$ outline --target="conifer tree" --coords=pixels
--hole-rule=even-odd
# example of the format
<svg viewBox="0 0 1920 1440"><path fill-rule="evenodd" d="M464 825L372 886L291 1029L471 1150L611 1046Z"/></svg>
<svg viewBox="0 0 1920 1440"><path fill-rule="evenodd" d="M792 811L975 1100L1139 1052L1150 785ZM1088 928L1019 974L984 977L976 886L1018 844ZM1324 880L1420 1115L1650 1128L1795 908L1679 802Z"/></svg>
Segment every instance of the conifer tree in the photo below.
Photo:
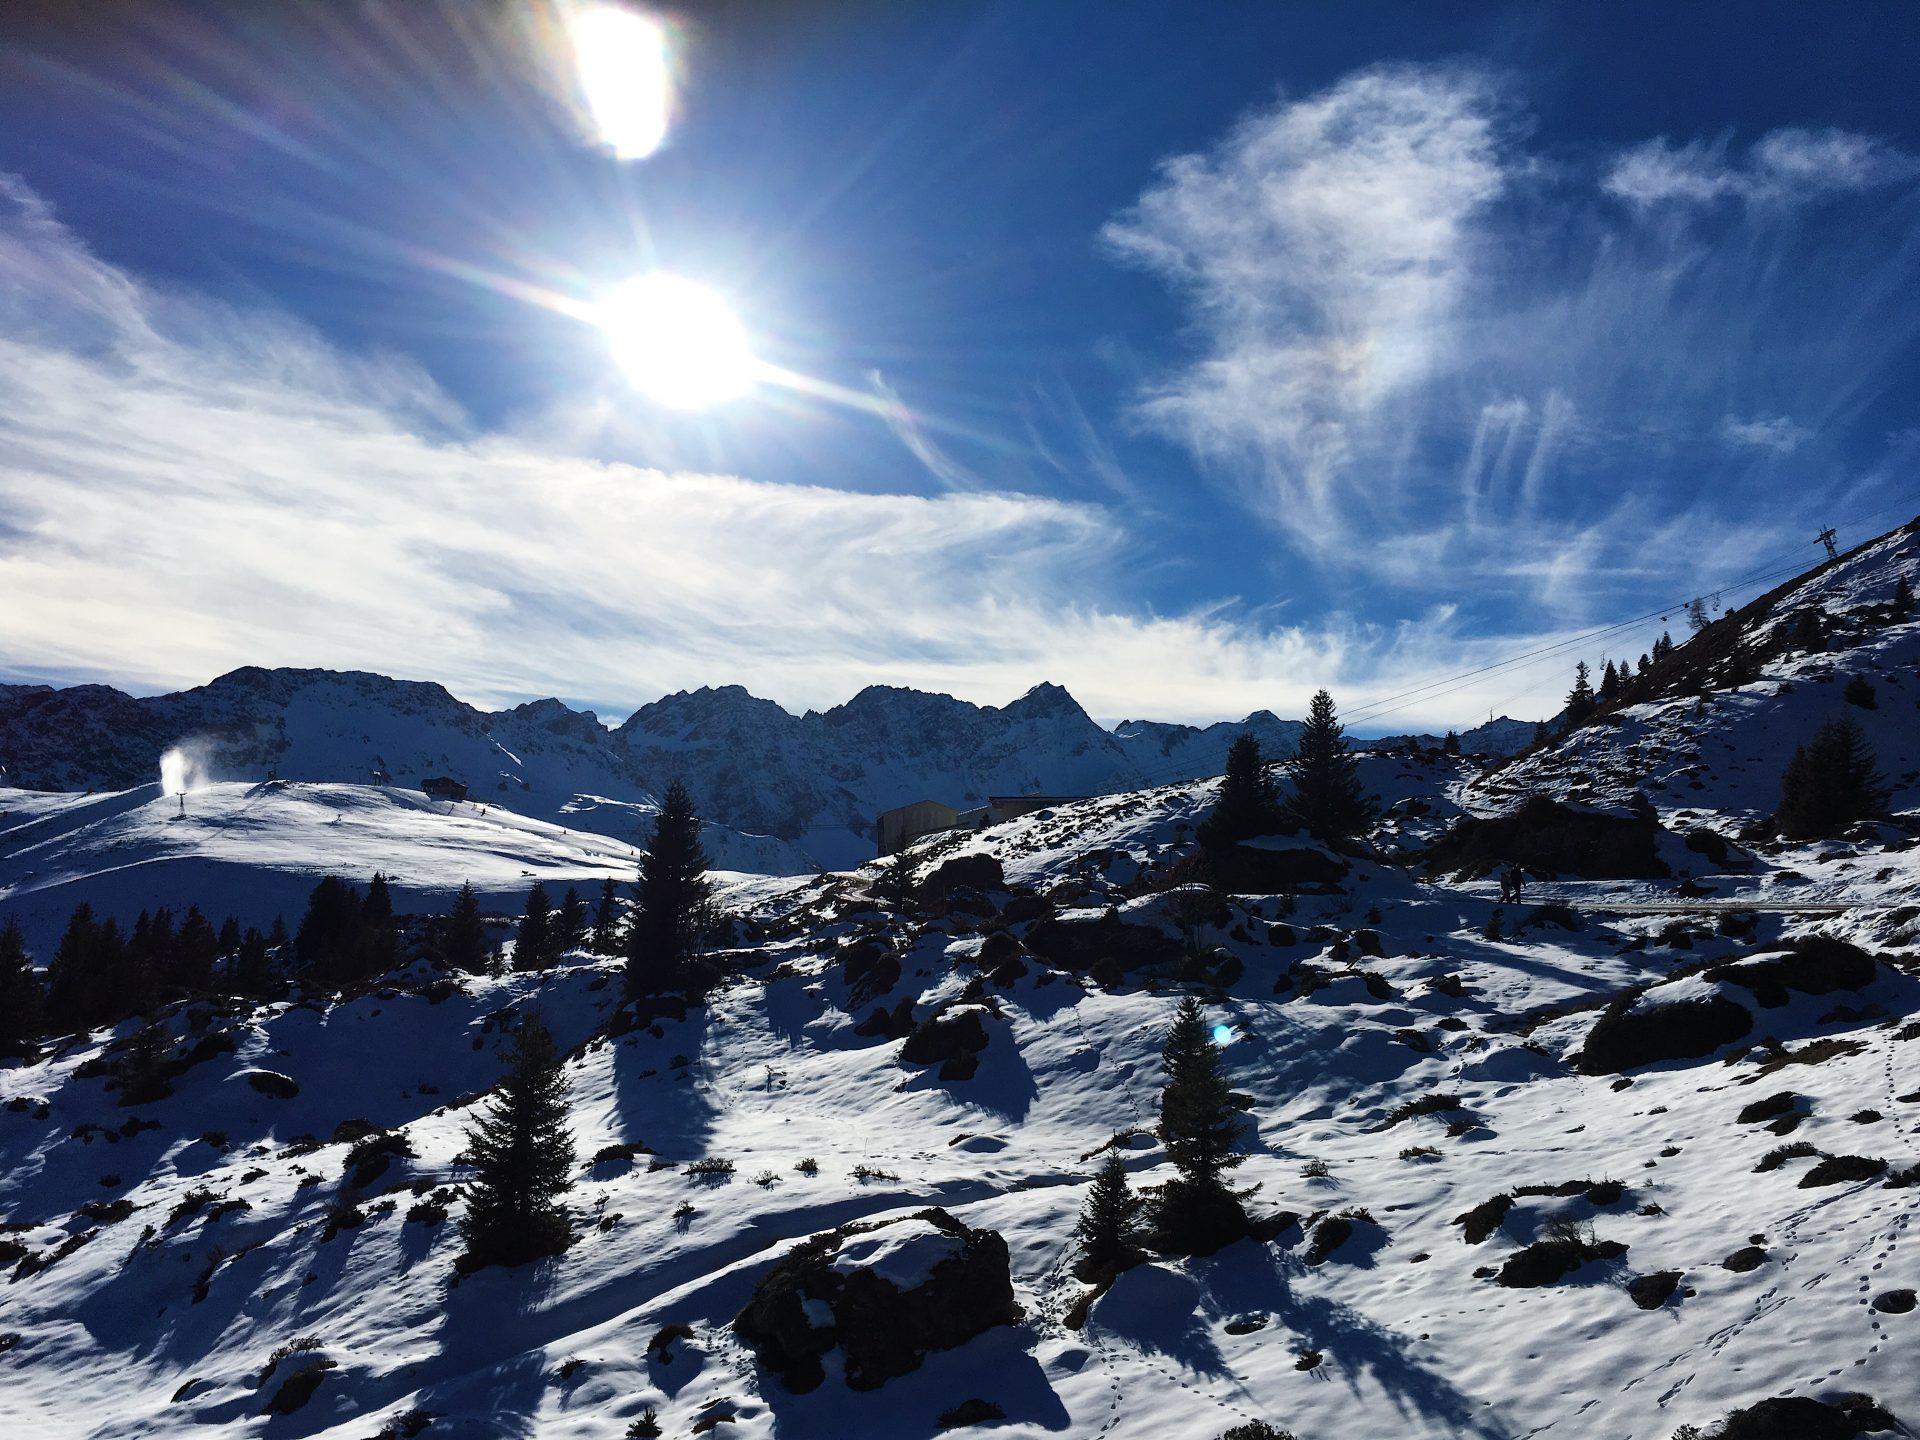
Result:
<svg viewBox="0 0 1920 1440"><path fill-rule="evenodd" d="M284 915L276 915L267 937L269 948L278 951L292 942Z"/></svg>
<svg viewBox="0 0 1920 1440"><path fill-rule="evenodd" d="M356 938L359 978L366 979L386 973L398 964L400 957L399 933L395 925L394 912L388 881L384 874L376 872L372 877L361 907L359 932Z"/></svg>
<svg viewBox="0 0 1920 1440"><path fill-rule="evenodd" d="M31 1059L38 1054L38 1043L45 1030L45 1005L40 983L25 945L24 934L17 919L9 918L0 929L0 1057Z"/></svg>
<svg viewBox="0 0 1920 1440"><path fill-rule="evenodd" d="M1551 743L1551 732L1545 722L1537 722L1535 728L1531 743L1534 748L1542 748Z"/></svg>
<svg viewBox="0 0 1920 1440"><path fill-rule="evenodd" d="M1247 1222L1238 1197L1224 1182L1225 1172L1243 1162L1234 1147L1244 1128L1224 1074L1220 1049L1214 1042L1197 999L1182 1000L1162 1051L1166 1081L1161 1098L1159 1132L1168 1156L1180 1173L1163 1188L1155 1208L1156 1227L1164 1243L1196 1253L1243 1233Z"/></svg>
<svg viewBox="0 0 1920 1440"><path fill-rule="evenodd" d="M1811 653L1824 651L1828 645L1820 611L1810 608L1805 608L1796 612L1790 639L1795 647Z"/></svg>
<svg viewBox="0 0 1920 1440"><path fill-rule="evenodd" d="M559 1200L570 1188L575 1149L568 1127L566 1081L550 1035L538 1016L527 1016L516 1035L506 1073L467 1135L466 1152L475 1172L466 1189L467 1209L460 1226L468 1247L467 1265L516 1265L565 1250L571 1239L570 1222Z"/></svg>
<svg viewBox="0 0 1920 1440"><path fill-rule="evenodd" d="M699 825L690 794L678 780L669 785L640 865L635 905L628 931L627 987L634 994L683 989L703 990L707 980L700 956L712 919L707 857L700 843Z"/></svg>
<svg viewBox="0 0 1920 1440"><path fill-rule="evenodd" d="M1326 843L1339 845L1364 833L1378 815L1378 802L1363 790L1356 759L1349 750L1330 695L1324 688L1314 695L1295 755L1287 767L1295 790L1282 807L1285 818Z"/></svg>
<svg viewBox="0 0 1920 1440"><path fill-rule="evenodd" d="M173 939L171 953L166 962L168 977L174 985L191 993L205 991L211 984L213 965L219 954L218 935L195 903L189 909Z"/></svg>
<svg viewBox="0 0 1920 1440"><path fill-rule="evenodd" d="M549 898L542 884L537 881L529 888L524 913L517 930L512 968L519 971L545 969L551 962L556 950L554 921Z"/></svg>
<svg viewBox="0 0 1920 1440"><path fill-rule="evenodd" d="M171 1058L171 1038L165 1024L151 1017L143 1017L140 1027L130 1039L119 1064L119 1103L123 1106L151 1103L172 1094L166 1065Z"/></svg>
<svg viewBox="0 0 1920 1440"><path fill-rule="evenodd" d="M441 932L443 958L453 968L470 973L482 973L486 970L489 958L486 934L476 894L470 882L464 882Z"/></svg>
<svg viewBox="0 0 1920 1440"><path fill-rule="evenodd" d="M1909 618L1914 610L1914 594L1907 576L1904 572L1898 577L1893 602L1893 618L1897 621L1903 621Z"/></svg>
<svg viewBox="0 0 1920 1440"><path fill-rule="evenodd" d="M1461 752L1461 741L1457 732L1450 728L1443 737L1442 748L1443 753L1452 756L1458 756Z"/></svg>
<svg viewBox="0 0 1920 1440"><path fill-rule="evenodd" d="M222 923L218 934L217 953L219 957L230 957L236 954L244 938L242 927L236 916L229 914Z"/></svg>
<svg viewBox="0 0 1920 1440"><path fill-rule="evenodd" d="M1221 850L1258 835L1272 833L1283 824L1277 792L1256 737L1250 732L1244 732L1231 741L1218 794L1212 810L1199 827L1198 839L1208 850Z"/></svg>
<svg viewBox="0 0 1920 1440"><path fill-rule="evenodd" d="M1781 804L1774 820L1780 835L1788 840L1833 837L1859 821L1885 815L1889 797L1863 730L1852 717L1838 717L1823 724L1809 743L1796 749L1783 774Z"/></svg>
<svg viewBox="0 0 1920 1440"><path fill-rule="evenodd" d="M1575 682L1565 700L1565 712L1569 725L1577 725L1591 715L1595 706L1595 695L1590 682L1590 672L1585 660L1576 663Z"/></svg>
<svg viewBox="0 0 1920 1440"><path fill-rule="evenodd" d="M1652 663L1648 654L1644 652L1639 659L1637 666L1637 673L1642 676L1646 675L1652 668Z"/></svg>
<svg viewBox="0 0 1920 1440"><path fill-rule="evenodd" d="M339 987L355 981L358 957L354 953L360 930L362 902L358 891L339 876L325 875L310 893L308 905L293 942L295 958L301 971L319 986Z"/></svg>
<svg viewBox="0 0 1920 1440"><path fill-rule="evenodd" d="M1687 603L1685 613L1691 630L1695 633L1702 631L1712 622L1704 597L1696 597Z"/></svg>
<svg viewBox="0 0 1920 1440"><path fill-rule="evenodd" d="M619 953L619 914L616 883L612 878L606 878L603 883L595 909L590 947L595 954L612 955Z"/></svg>
<svg viewBox="0 0 1920 1440"><path fill-rule="evenodd" d="M1670 655L1674 648L1674 644L1669 634L1663 631L1662 635L1654 644L1652 651L1652 659L1656 665Z"/></svg>
<svg viewBox="0 0 1920 1440"><path fill-rule="evenodd" d="M264 997L273 989L273 977L268 938L256 928L250 926L244 933L233 960L230 975L231 988L238 994L255 997Z"/></svg>
<svg viewBox="0 0 1920 1440"><path fill-rule="evenodd" d="M586 906L576 887L569 885L557 912L555 929L556 953L579 944L587 928Z"/></svg>
<svg viewBox="0 0 1920 1440"><path fill-rule="evenodd" d="M1090 1282L1112 1275L1137 1252L1136 1243L1141 1200L1129 1188L1125 1164L1118 1151L1110 1151L1098 1170L1084 1202L1074 1233L1081 1249L1075 1272Z"/></svg>

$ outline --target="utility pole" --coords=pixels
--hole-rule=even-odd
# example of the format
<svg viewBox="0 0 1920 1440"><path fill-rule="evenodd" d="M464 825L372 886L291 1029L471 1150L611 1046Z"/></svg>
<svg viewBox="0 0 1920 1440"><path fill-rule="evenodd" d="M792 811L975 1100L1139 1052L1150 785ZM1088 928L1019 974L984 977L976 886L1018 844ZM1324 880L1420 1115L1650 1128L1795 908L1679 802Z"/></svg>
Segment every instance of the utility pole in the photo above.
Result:
<svg viewBox="0 0 1920 1440"><path fill-rule="evenodd" d="M1829 526L1819 533L1818 540L1825 548L1827 559L1831 561L1837 559L1836 533L1833 527Z"/></svg>

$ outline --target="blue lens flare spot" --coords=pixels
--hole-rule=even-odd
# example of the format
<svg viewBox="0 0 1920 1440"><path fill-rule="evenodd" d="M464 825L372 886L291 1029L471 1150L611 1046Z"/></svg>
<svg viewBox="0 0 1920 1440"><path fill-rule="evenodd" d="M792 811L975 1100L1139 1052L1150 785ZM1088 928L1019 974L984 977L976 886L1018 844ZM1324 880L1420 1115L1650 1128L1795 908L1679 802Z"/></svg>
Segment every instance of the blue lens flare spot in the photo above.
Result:
<svg viewBox="0 0 1920 1440"><path fill-rule="evenodd" d="M1215 1044L1224 1046L1231 1043L1234 1038L1235 1032L1231 1026L1223 1023L1214 1025L1212 1032L1212 1037Z"/></svg>

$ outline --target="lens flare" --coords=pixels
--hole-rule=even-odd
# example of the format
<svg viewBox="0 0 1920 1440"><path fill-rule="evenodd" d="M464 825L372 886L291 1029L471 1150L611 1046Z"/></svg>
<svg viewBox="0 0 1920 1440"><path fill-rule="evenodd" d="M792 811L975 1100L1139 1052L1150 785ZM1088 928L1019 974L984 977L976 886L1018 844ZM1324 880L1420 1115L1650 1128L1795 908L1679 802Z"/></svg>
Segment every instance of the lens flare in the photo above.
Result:
<svg viewBox="0 0 1920 1440"><path fill-rule="evenodd" d="M749 390L761 369L750 350L745 329L723 298L704 285L668 272L652 272L626 281L601 301L596 317L619 364L636 387L659 404L696 410L735 398Z"/></svg>
<svg viewBox="0 0 1920 1440"><path fill-rule="evenodd" d="M603 142L622 160L641 159L659 149L667 132L671 89L665 31L658 22L640 13L614 5L595 5L575 12L566 25L574 50L579 88Z"/></svg>
<svg viewBox="0 0 1920 1440"><path fill-rule="evenodd" d="M1235 1037L1235 1033L1232 1027L1223 1023L1214 1025L1212 1032L1212 1038L1216 1045L1225 1046L1231 1043Z"/></svg>

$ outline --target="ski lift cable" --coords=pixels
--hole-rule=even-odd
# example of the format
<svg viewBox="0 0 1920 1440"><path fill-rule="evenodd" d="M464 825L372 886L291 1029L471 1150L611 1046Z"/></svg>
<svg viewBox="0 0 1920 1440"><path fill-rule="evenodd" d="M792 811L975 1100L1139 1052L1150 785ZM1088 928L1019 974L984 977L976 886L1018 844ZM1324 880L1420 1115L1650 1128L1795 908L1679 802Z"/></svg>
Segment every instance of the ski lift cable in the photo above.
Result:
<svg viewBox="0 0 1920 1440"><path fill-rule="evenodd" d="M1537 656L1566 650L1657 619L1663 619L1696 597L1690 596L1650 612L1467 671L1400 692L1384 696L1354 711L1351 718L1357 721L1375 713L1392 713L1384 708L1402 700L1424 696L1426 692L1454 681L1492 672ZM1801 568L1800 562L1792 561L1785 565L1777 564L1781 559L1801 553L1808 544L1820 544L1816 539L1769 556L1760 568L1723 583L1719 588L1724 591L1789 573ZM1907 509L1916 497L1910 498L1849 519L1849 523L1856 526L1889 513Z"/></svg>

